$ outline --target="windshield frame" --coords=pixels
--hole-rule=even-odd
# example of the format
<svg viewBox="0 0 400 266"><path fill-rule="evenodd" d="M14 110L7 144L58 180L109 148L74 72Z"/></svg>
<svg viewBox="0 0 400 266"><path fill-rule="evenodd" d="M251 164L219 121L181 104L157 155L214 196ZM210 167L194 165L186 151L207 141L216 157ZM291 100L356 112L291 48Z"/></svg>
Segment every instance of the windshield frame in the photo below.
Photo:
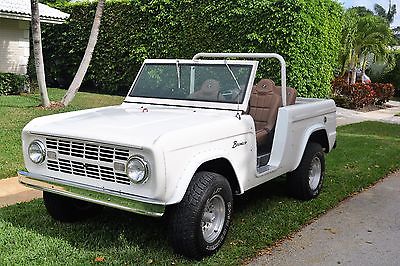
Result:
<svg viewBox="0 0 400 266"><path fill-rule="evenodd" d="M258 65L258 61L242 60L198 60L175 59L146 59L142 65L124 101L124 102L129 103L163 105L179 107L187 107L202 108L213 109L230 110L234 111L239 110L246 112L256 72ZM171 99L144 97L129 96L131 93L143 69L146 64L176 64L177 60L178 60L179 64L187 64L210 65L230 65L242 65L251 66L251 70L249 80L246 88L245 89L245 97L241 103L214 102L198 100Z"/></svg>

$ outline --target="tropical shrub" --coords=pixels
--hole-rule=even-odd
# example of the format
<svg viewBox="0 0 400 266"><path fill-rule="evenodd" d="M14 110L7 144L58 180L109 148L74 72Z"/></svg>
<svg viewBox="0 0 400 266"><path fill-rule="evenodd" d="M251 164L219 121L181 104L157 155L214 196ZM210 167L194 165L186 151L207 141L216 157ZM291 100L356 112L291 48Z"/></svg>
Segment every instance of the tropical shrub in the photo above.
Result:
<svg viewBox="0 0 400 266"><path fill-rule="evenodd" d="M22 92L23 91L26 84L26 76L12 73L0 73L0 95L5 95L18 94Z"/></svg>
<svg viewBox="0 0 400 266"><path fill-rule="evenodd" d="M389 83L372 83L371 85L373 90L375 91L375 104L378 105L382 105L386 102L387 102L393 97L395 93L395 89L393 85Z"/></svg>
<svg viewBox="0 0 400 266"><path fill-rule="evenodd" d="M337 106L352 109L358 109L370 105L382 105L390 99L394 94L394 85L387 83L357 83L350 85L342 78L336 78L332 83L332 97L335 101Z"/></svg>
<svg viewBox="0 0 400 266"><path fill-rule="evenodd" d="M187 0L181 1L159 0L149 0L141 1L122 0L118 1L107 1L102 19L99 38L90 67L83 83L83 88L95 88L97 92L125 94L145 58L192 58L196 52L274 52L282 54L287 61L289 85L296 88L301 96L326 97L330 95L330 82L333 78L333 72L336 67L340 42L342 7L337 1L329 0L245 0L235 1L225 0L215 1L207 0L203 1ZM46 66L47 81L53 86L65 87L69 85L84 53L93 20L96 3L82 2L58 4L57 8L71 14L70 19L66 23L59 25L47 25L43 27L43 48ZM272 78L279 84L279 65L271 60L262 62L260 66L260 76Z"/></svg>

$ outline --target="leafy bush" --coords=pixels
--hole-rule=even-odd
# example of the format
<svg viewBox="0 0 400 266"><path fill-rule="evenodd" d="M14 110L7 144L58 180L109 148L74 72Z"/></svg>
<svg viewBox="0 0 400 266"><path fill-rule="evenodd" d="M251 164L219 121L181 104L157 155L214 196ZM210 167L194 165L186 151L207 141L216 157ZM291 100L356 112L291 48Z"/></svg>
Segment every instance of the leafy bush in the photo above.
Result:
<svg viewBox="0 0 400 266"><path fill-rule="evenodd" d="M365 106L372 105L382 105L390 99L394 94L394 87L392 84L376 83L357 83L350 85L342 78L336 78L332 83L332 97L335 101L338 106L346 108L355 109L361 108Z"/></svg>
<svg viewBox="0 0 400 266"><path fill-rule="evenodd" d="M182 1L156 0L134 1L123 0L119 1L106 1L99 38L90 66L82 88L94 88L99 92L116 93L126 93L144 58L192 58L196 52L274 52L282 54L287 61L288 73L288 84L296 88L301 96L327 97L330 92L330 82L333 78L333 72L338 56L341 25L342 7L336 1L328 0L248 0L234 1L226 0L214 1L208 0L202 1L188 0ZM64 87L69 85L84 53L96 8L96 3L79 2L55 5L60 9L72 15L66 24L58 25L47 25L43 27L43 40L47 79L50 85ZM279 82L279 65L275 62L265 61L259 66L263 77L269 77Z"/></svg>
<svg viewBox="0 0 400 266"><path fill-rule="evenodd" d="M23 91L26 84L26 77L25 75L21 75L10 73L0 73L0 95L5 95L18 94L22 92Z"/></svg>
<svg viewBox="0 0 400 266"><path fill-rule="evenodd" d="M389 82L393 84L395 87L395 96L400 97L400 52L399 50L395 56L396 64L394 68L394 69L389 72L384 74L383 79L385 82Z"/></svg>
<svg viewBox="0 0 400 266"><path fill-rule="evenodd" d="M372 83L371 85L373 90L375 91L375 104L379 105L383 105L384 103L389 101L394 95L395 93L395 89L393 85L389 83Z"/></svg>

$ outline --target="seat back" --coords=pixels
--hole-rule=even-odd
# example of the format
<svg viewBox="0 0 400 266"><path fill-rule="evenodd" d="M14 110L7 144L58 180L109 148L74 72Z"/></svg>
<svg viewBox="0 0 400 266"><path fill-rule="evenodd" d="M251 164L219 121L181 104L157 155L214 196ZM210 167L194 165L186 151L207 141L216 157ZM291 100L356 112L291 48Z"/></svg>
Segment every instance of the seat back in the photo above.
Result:
<svg viewBox="0 0 400 266"><path fill-rule="evenodd" d="M257 131L265 129L267 133L272 130L275 125L279 107L282 105L281 97L273 91L275 86L273 81L269 79L261 79L254 87L250 99L250 106L249 113L255 121L256 132Z"/></svg>
<svg viewBox="0 0 400 266"><path fill-rule="evenodd" d="M202 83L202 85L199 90L188 96L189 99L204 100L218 100L220 91L220 82L214 79L208 79Z"/></svg>
<svg viewBox="0 0 400 266"><path fill-rule="evenodd" d="M291 105L295 104L296 99L297 95L297 93L296 89L289 87L286 88L287 95L286 102L287 100L287 105ZM282 93L281 86L275 86L274 91L274 92L280 96L281 96L281 91Z"/></svg>

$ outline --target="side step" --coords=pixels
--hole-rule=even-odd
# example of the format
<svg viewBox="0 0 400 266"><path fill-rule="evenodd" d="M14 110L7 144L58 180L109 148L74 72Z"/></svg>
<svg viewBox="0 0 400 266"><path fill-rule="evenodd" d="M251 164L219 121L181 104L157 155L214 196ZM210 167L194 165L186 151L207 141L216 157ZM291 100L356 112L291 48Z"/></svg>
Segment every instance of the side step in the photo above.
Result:
<svg viewBox="0 0 400 266"><path fill-rule="evenodd" d="M267 154L263 154L257 155L257 169L258 169L262 167L267 165L270 158L271 153L265 153Z"/></svg>

